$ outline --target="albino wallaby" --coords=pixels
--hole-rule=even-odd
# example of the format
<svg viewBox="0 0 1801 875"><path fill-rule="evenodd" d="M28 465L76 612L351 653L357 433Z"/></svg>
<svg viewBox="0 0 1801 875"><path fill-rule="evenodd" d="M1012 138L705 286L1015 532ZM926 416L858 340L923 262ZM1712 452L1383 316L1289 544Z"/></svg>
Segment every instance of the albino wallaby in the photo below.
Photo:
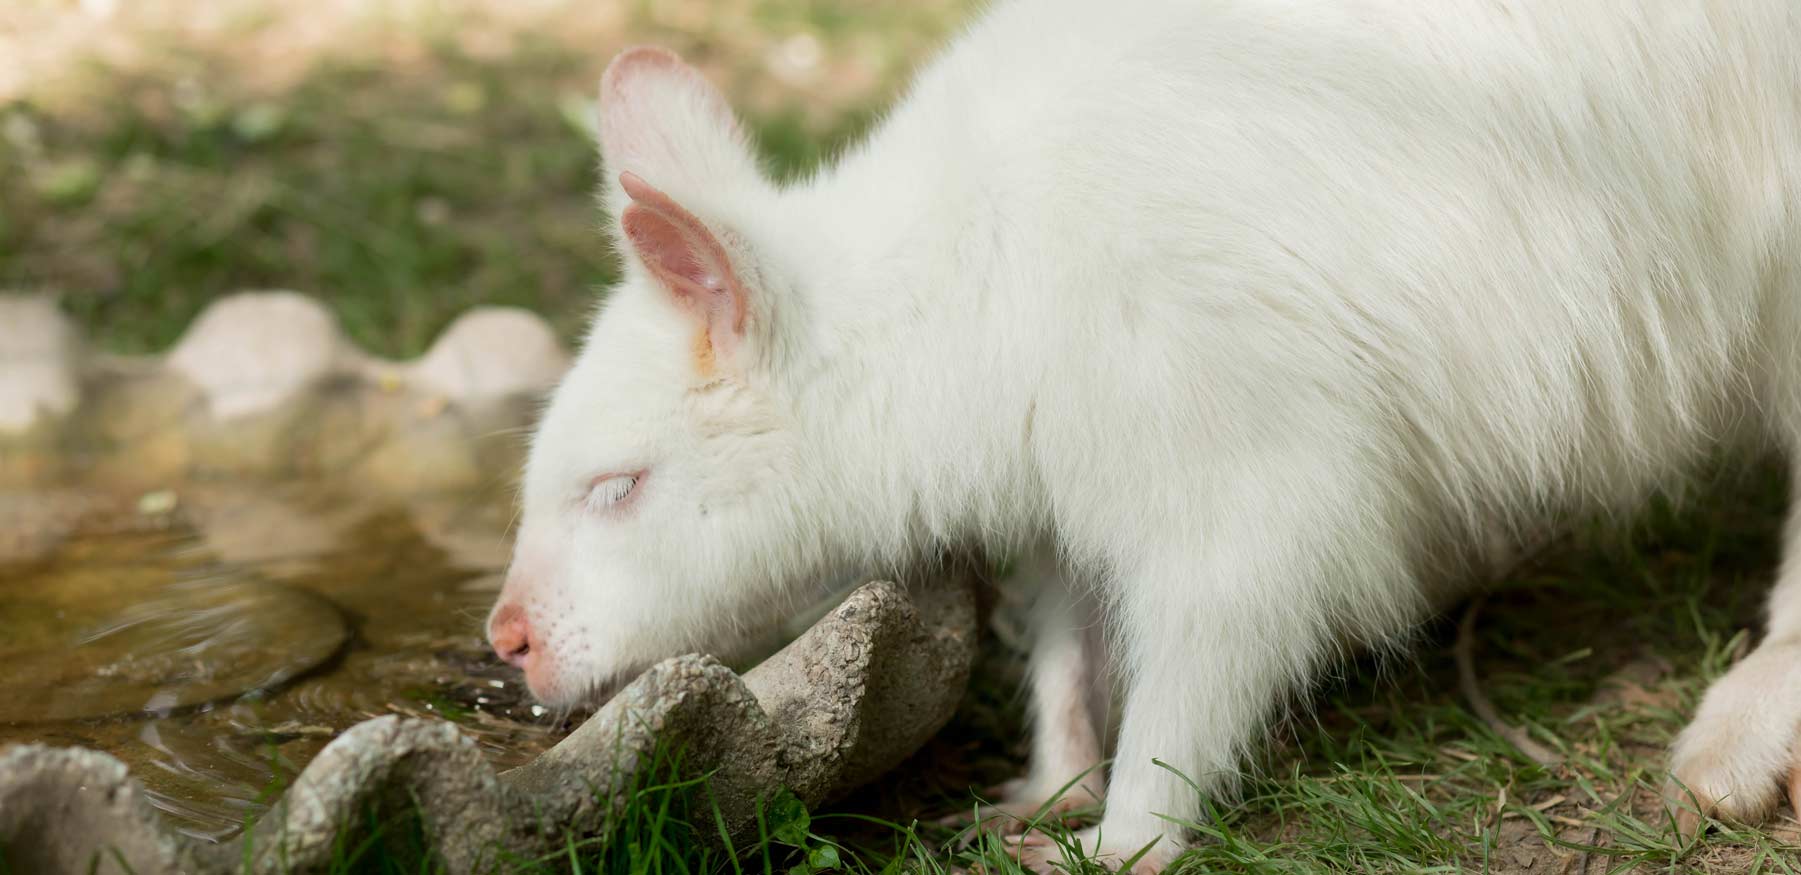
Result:
<svg viewBox="0 0 1801 875"><path fill-rule="evenodd" d="M903 563L955 542L1030 553L1040 621L1033 658L1037 748L1010 804L1031 807L1100 760L1102 733L1090 693L1103 662L1087 629L1101 622L1123 702L1111 774L1077 786L1107 804L1085 847L1156 870L1181 849L1176 820L1195 818L1201 792L1225 793L1274 707L1345 641L1390 641L1552 519L1628 509L1720 449L1770 442L1801 452L1801 5L1791 0L1218 0L1002 0L936 60L868 139L808 179L779 186L763 174L723 96L671 53L639 47L617 56L601 80L599 124L608 213L626 268L538 428L525 475L516 558L489 626L492 642L548 703L599 697L657 660L686 651L727 651L817 594L818 582ZM1801 737L1801 514L1793 515L1764 643L1715 685L1674 749L1674 774L1719 813L1754 821L1775 809Z"/></svg>

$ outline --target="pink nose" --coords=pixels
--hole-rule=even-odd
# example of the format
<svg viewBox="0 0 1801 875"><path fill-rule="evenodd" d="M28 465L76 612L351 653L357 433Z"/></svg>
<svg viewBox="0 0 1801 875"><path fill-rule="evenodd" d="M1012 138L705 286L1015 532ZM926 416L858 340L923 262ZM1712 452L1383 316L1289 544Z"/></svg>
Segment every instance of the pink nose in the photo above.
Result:
<svg viewBox="0 0 1801 875"><path fill-rule="evenodd" d="M518 668L524 669L532 649L530 629L523 610L518 604L507 604L498 609L489 621L489 639L496 654L504 661Z"/></svg>

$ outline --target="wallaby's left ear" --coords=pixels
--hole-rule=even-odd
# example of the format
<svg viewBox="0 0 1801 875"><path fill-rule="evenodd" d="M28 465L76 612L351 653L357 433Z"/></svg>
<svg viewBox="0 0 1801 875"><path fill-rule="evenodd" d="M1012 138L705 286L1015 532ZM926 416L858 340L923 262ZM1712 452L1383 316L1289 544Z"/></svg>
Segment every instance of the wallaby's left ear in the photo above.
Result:
<svg viewBox="0 0 1801 875"><path fill-rule="evenodd" d="M622 213L621 224L627 247L666 291L700 322L704 347L697 346L697 357L703 371L711 367L717 357L734 357L744 342L751 287L738 265L748 259L739 242L723 239L686 208L633 173L625 172L618 179L621 190L631 200Z"/></svg>
<svg viewBox="0 0 1801 875"><path fill-rule="evenodd" d="M700 73L671 52L659 48L639 47L625 50L615 57L602 76L599 103L599 130L602 159L608 179L616 180L625 172L653 181L680 198L767 186L754 153L725 96ZM610 185L607 201L615 219L624 211L629 196L616 185Z"/></svg>

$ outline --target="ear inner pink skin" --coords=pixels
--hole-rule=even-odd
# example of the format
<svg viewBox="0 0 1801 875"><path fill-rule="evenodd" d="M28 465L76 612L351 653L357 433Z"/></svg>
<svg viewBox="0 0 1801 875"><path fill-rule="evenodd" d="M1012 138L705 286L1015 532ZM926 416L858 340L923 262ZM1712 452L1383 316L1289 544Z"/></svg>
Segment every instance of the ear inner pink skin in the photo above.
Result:
<svg viewBox="0 0 1801 875"><path fill-rule="evenodd" d="M625 209L622 220L625 235L644 264L676 297L704 318L714 344L728 351L743 334L747 296L722 245L697 217L631 172L620 175L621 186L634 202Z"/></svg>

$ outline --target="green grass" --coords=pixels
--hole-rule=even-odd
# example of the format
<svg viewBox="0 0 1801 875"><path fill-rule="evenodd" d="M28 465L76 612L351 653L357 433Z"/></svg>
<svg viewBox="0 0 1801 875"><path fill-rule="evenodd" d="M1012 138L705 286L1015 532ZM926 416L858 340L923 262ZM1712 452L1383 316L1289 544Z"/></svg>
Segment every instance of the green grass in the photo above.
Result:
<svg viewBox="0 0 1801 875"><path fill-rule="evenodd" d="M1724 478L1709 496L1681 514L1661 504L1627 537L1596 530L1560 545L1487 596L1475 644L1476 667L1485 691L1502 713L1566 759L1551 769L1532 762L1472 715L1458 693L1451 621L1439 620L1403 655L1359 658L1320 685L1272 734L1240 798L1214 801L1191 827L1199 839L1173 871L1243 873L1606 872L1793 872L1798 868L1793 823L1760 830L1720 823L1699 839L1674 833L1660 799L1666 748L1710 680L1722 673L1745 644L1775 557L1781 477ZM818 872L881 873L1020 872L1000 842L989 836L964 846L958 830L936 821L975 802L970 789L1009 777L1021 762L1020 656L991 643L953 724L892 776L842 802L811 813L790 797L771 800L756 835L728 847L719 842L704 780L670 761L633 792L607 838L570 839L552 857L507 862L507 872L811 875ZM376 841L367 829L345 851L340 872L436 871L403 841ZM1068 848L1075 872L1101 871ZM1061 842L1071 841L1061 825L1043 824Z"/></svg>
<svg viewBox="0 0 1801 875"><path fill-rule="evenodd" d="M337 66L324 69L277 97L233 94L228 71L202 67L187 78L119 79L81 105L0 105L0 289L50 290L113 351L144 352L166 347L205 304L226 293L254 288L292 288L319 295L333 307L355 340L385 355L417 355L457 313L479 304L524 306L546 316L571 341L617 271L596 208L597 157L587 132L589 59L544 46L496 65L444 48L425 69L400 74L374 67ZM825 143L841 142L868 117L854 112L826 131L808 127L797 110L752 121L768 165L780 176L817 162Z"/></svg>
<svg viewBox="0 0 1801 875"><path fill-rule="evenodd" d="M105 348L134 352L163 348L209 300L246 287L293 287L325 297L360 343L389 356L418 354L452 316L474 304L515 304L537 310L571 340L614 270L591 197L598 173L582 119L589 85L582 58L545 44L488 62L446 48L407 74L360 66L327 67L279 96L234 93L228 71L198 66L182 77L113 81L85 105L0 105L0 288L52 288ZM1665 750L1706 687L1745 646L1774 566L1781 477L1728 479L1681 513L1658 507L1627 538L1593 533L1571 540L1489 596L1476 641L1478 675L1500 712L1567 759L1554 769L1535 765L1471 715L1458 694L1450 622L1431 624L1405 656L1358 659L1321 684L1270 737L1241 798L1217 802L1193 828L1202 839L1178 867L1185 871L1264 873L1563 872L1784 872L1796 869L1793 821L1758 830L1723 825L1686 843L1669 829L1655 791L1664 782ZM607 840L571 838L553 859L511 861L516 872L744 873L1018 871L992 840L959 849L957 832L933 821L971 804L970 788L1006 779L1021 764L1018 656L992 646L953 725L901 770L844 802L813 813L775 801L760 836L725 849L716 844L702 779L672 768L636 790ZM796 110L751 120L773 169L798 173L869 122L864 111L821 127ZM375 819L348 834L336 872L430 872L415 818ZM824 33L843 26L837 4L793 4Z"/></svg>

